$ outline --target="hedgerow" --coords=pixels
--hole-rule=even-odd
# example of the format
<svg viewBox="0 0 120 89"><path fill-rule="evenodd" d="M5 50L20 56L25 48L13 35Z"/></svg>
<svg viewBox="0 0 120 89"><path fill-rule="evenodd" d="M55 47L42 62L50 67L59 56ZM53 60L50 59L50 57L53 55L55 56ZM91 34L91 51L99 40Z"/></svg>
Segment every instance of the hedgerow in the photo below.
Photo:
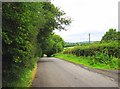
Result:
<svg viewBox="0 0 120 89"><path fill-rule="evenodd" d="M62 53L69 54L73 54L77 56L87 56L85 57L89 56L93 56L98 55L98 52L101 53L108 55L109 57L114 56L112 57L120 58L120 54L119 56L120 52L120 48L117 41L113 41L115 42L103 43L93 43L83 46L85 45L81 46L77 46L73 48L67 49Z"/></svg>
<svg viewBox="0 0 120 89"><path fill-rule="evenodd" d="M29 70L28 71L33 69L35 64L37 63L38 59L37 57L41 57L43 54L42 55L43 48L42 48L45 43L44 39L46 39L51 34L52 34L54 29L57 28L63 30L61 29L65 29L64 27L65 25L69 25L70 21L70 19L62 17L60 17L66 14L62 11L61 11L50 2L3 2L2 5L2 63L3 83L3 87L11 87L15 87L16 85L15 83L14 86L13 85L12 83L16 81L20 81L21 76L19 75L26 74L25 71L25 70ZM21 82L25 82L27 77L23 77L26 78ZM17 86L21 87L23 86L21 85L17 84L18 85ZM28 85L22 85L25 86L27 86ZM64 26L61 25L63 24Z"/></svg>

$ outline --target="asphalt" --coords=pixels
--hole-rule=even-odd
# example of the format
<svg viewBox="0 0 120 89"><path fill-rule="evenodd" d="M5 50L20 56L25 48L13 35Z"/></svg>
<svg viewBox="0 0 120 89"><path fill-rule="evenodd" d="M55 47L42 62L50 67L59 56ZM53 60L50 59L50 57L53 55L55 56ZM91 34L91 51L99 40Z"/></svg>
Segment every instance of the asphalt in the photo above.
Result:
<svg viewBox="0 0 120 89"><path fill-rule="evenodd" d="M37 71L34 81L33 79L32 87L118 87L118 82L116 81L112 78L105 75L101 74L100 73L91 71L80 66L57 58L50 58L45 57L41 58L38 62Z"/></svg>

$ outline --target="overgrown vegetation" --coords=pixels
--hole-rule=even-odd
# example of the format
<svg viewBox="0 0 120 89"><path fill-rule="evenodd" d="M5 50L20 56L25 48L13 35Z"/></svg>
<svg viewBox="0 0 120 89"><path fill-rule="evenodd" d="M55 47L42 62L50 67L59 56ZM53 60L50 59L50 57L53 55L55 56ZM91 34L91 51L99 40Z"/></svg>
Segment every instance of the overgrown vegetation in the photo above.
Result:
<svg viewBox="0 0 120 89"><path fill-rule="evenodd" d="M85 66L86 64L86 63L91 66L94 67L95 65L98 66L98 65L109 66L109 68L118 69L119 69L120 57L120 50L119 41L120 37L119 36L119 32L118 32L114 29L109 29L109 31L105 34L100 42L97 42L89 44L78 46L76 46L72 48L65 49L63 52L64 55L59 56L59 55L56 57L65 57L65 59L69 60L69 59L73 61L73 62L82 63L80 62L85 62ZM78 56L76 57L75 56L75 61L73 56L73 55ZM68 54L70 54L70 58L68 56L69 56ZM73 59L71 59L71 57L73 57ZM78 57L78 61L77 58L77 57ZM81 61L80 59L81 57ZM72 56L71 55L72 53ZM67 54L67 57L66 56Z"/></svg>
<svg viewBox="0 0 120 89"><path fill-rule="evenodd" d="M42 48L43 48L43 53L47 55L49 57L53 54L63 51L64 41L59 35L54 34L49 37L50 38L45 39L46 42L45 43Z"/></svg>
<svg viewBox="0 0 120 89"><path fill-rule="evenodd" d="M71 19L64 16L65 14L64 12L59 9L49 2L4 2L2 4L2 11L3 9L2 18L2 46L3 44L2 53L2 61L3 67L2 71L3 79L3 87L25 87L29 86L29 83L31 76L30 77L31 72L35 65L38 60L38 57L40 57L43 55L44 51L43 45L48 43L44 40L48 38L48 37L51 38L53 33L53 30L56 29L65 30L65 25L69 25L71 23ZM62 45L58 44L59 46L57 46L59 50L59 47L60 47L61 50L58 51L62 51L61 47ZM45 47L49 47L50 44L52 44L50 41L48 46L47 44ZM57 52L56 50L54 53ZM51 49L53 47L52 45Z"/></svg>
<svg viewBox="0 0 120 89"><path fill-rule="evenodd" d="M60 58L67 61L72 62L76 64L80 64L91 68L103 69L114 70L120 69L118 62L120 63L120 60L117 58L113 58L115 57L111 58L112 59L108 62L104 62L104 60L101 64L101 61L95 59L99 57L100 59L100 56L93 57L87 56L89 57L79 56L79 57L75 55L71 54L67 54L59 53L54 55L56 56L54 57Z"/></svg>

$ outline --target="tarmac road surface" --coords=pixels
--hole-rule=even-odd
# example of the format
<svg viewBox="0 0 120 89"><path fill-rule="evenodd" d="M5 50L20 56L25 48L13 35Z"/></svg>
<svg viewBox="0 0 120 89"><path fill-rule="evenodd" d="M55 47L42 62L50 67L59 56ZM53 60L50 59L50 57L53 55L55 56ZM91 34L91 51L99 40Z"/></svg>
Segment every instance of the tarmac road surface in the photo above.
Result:
<svg viewBox="0 0 120 89"><path fill-rule="evenodd" d="M79 66L63 60L56 58L52 58L45 57L41 58L38 62L38 67L37 71L36 76L33 82L32 87L118 87L118 83L119 82L115 81L109 77L106 76L101 74L90 71L87 70Z"/></svg>

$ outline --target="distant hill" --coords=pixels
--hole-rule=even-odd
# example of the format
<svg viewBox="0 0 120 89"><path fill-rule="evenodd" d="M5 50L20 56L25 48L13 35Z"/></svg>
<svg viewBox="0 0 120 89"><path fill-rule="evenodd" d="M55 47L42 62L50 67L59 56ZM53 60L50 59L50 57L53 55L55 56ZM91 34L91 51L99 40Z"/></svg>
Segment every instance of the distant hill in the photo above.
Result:
<svg viewBox="0 0 120 89"><path fill-rule="evenodd" d="M64 48L65 47L70 47L78 45L90 44L89 43L89 41L84 41L82 42L65 42ZM100 41L91 41L90 43L98 42Z"/></svg>

